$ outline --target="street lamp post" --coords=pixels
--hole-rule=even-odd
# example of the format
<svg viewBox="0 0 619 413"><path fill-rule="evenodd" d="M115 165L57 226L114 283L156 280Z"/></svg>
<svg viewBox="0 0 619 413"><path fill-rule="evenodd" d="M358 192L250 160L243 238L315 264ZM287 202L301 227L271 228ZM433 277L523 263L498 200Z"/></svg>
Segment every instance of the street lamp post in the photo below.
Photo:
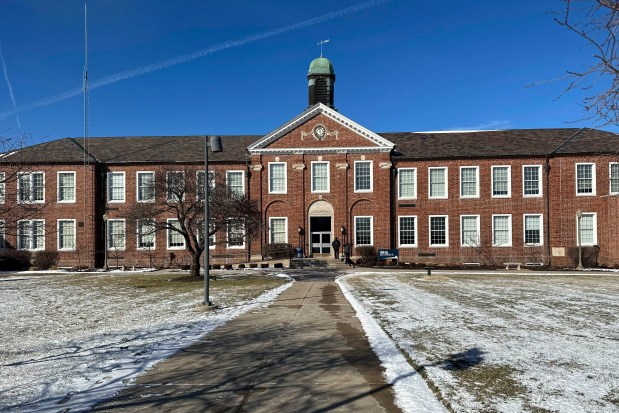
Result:
<svg viewBox="0 0 619 413"><path fill-rule="evenodd" d="M221 140L219 136L205 136L205 157L204 194L204 238L203 242L204 246L204 300L203 305L207 307L212 307L213 305L209 297L209 218L209 211L208 207L209 201L209 191L210 187L208 177L208 147L211 147L212 153L220 152L223 150Z"/></svg>
<svg viewBox="0 0 619 413"><path fill-rule="evenodd" d="M577 210L576 214L577 218L577 228L578 250L578 264L577 268L578 270L582 270L583 269L582 260L582 251L581 230L581 224L582 212L581 210Z"/></svg>
<svg viewBox="0 0 619 413"><path fill-rule="evenodd" d="M108 216L106 212L103 216L104 226L104 264L103 268L104 272L109 270L108 263Z"/></svg>

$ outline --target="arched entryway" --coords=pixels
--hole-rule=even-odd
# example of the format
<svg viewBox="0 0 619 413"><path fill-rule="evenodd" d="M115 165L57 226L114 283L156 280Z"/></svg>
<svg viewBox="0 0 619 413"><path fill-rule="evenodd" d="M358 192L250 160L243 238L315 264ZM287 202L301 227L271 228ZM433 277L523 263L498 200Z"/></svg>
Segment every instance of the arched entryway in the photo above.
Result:
<svg viewBox="0 0 619 413"><path fill-rule="evenodd" d="M331 246L333 230L333 206L328 202L321 200L313 203L310 207L308 211L309 245L309 249L312 256L326 256L331 254Z"/></svg>

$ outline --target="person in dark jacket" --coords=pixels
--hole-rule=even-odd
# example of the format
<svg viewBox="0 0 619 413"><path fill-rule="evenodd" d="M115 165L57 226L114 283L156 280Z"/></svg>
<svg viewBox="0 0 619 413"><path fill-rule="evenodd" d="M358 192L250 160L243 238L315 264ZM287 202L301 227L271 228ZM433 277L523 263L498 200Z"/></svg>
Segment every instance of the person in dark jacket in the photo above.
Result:
<svg viewBox="0 0 619 413"><path fill-rule="evenodd" d="M334 255L335 259L339 259L339 251L341 244L339 239L337 238L339 237L335 237L334 241L332 242L332 246L334 251Z"/></svg>
<svg viewBox="0 0 619 413"><path fill-rule="evenodd" d="M345 260L344 262L350 266L351 265L352 265L354 269L355 265L355 263L350 259L352 246L351 245L352 244L348 243L343 246L344 251Z"/></svg>

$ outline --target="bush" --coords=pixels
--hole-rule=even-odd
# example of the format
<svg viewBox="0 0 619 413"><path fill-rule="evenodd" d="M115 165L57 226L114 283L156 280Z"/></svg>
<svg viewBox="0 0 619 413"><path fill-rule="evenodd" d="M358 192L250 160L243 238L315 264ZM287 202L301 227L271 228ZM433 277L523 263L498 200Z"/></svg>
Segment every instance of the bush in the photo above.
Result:
<svg viewBox="0 0 619 413"><path fill-rule="evenodd" d="M288 259L293 258L296 251L295 247L291 244L281 243L273 243L265 245L262 256L263 255L265 259Z"/></svg>
<svg viewBox="0 0 619 413"><path fill-rule="evenodd" d="M26 270L30 268L31 254L29 251L21 251L9 249L2 249L0 252L0 270L5 271Z"/></svg>
<svg viewBox="0 0 619 413"><path fill-rule="evenodd" d="M594 246L582 246L582 263L583 267L589 268L593 268L598 266L598 259L600 247L596 245ZM579 256L578 258L579 251L578 247L569 247L568 250L568 255L572 262L575 268L578 264Z"/></svg>
<svg viewBox="0 0 619 413"><path fill-rule="evenodd" d="M57 266L59 257L59 253L55 251L39 251L35 253L33 265L40 270L47 270Z"/></svg>
<svg viewBox="0 0 619 413"><path fill-rule="evenodd" d="M369 245L367 246L362 246L356 247L356 253L361 256L361 265L366 266L374 266L376 262L377 257L377 253L374 246Z"/></svg>

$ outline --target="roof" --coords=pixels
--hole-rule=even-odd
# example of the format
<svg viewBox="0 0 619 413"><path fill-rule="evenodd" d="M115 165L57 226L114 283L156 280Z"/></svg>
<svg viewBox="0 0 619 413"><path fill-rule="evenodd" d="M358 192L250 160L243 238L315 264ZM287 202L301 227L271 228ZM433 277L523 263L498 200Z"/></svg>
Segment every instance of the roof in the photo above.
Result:
<svg viewBox="0 0 619 413"><path fill-rule="evenodd" d="M325 58L321 57L313 60L310 64L308 75L333 75L335 74L332 62Z"/></svg>
<svg viewBox="0 0 619 413"><path fill-rule="evenodd" d="M462 132L390 132L376 134L388 142L395 144L394 155L397 159L426 159L516 157L579 154L619 154L619 134L593 129L564 128L560 129L528 129ZM105 163L155 163L204 162L204 136L151 136L147 137L107 137L89 138L87 148L90 162L97 161ZM30 163L80 163L84 161L84 139L65 138L28 147L21 150L0 156L0 162L15 162L22 159ZM259 142L266 136L258 135L235 136L221 136L224 151L209 154L209 161L238 163L245 162L248 147Z"/></svg>

